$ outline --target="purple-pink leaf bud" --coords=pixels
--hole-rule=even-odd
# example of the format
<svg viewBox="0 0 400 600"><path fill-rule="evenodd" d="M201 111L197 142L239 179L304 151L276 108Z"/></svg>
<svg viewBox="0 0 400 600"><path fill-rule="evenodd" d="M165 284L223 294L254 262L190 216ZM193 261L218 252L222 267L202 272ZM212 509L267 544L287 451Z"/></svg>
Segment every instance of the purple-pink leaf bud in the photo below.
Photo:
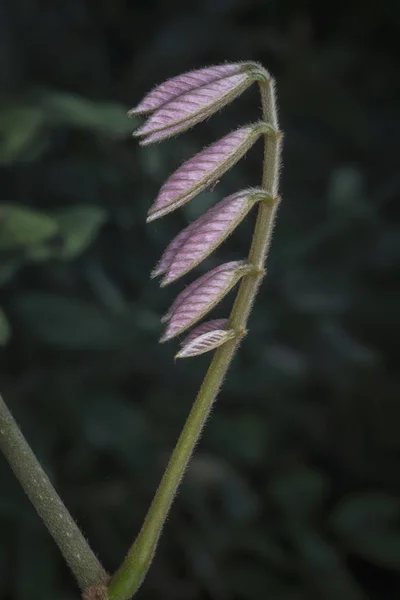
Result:
<svg viewBox="0 0 400 600"><path fill-rule="evenodd" d="M244 70L251 71L256 71L260 76L269 77L264 68L256 63L230 63L232 64L219 65L205 68L189 72L170 79L157 86L145 96L138 106L131 110L128 114L133 115L152 112L174 99L190 91L205 85L208 85L227 77L237 74Z"/></svg>
<svg viewBox="0 0 400 600"><path fill-rule="evenodd" d="M234 286L244 275L251 271L253 267L245 261L233 261L228 263L221 265L198 279L188 286L176 299L165 318L168 322L168 326L164 335L161 339L162 342L170 339L180 334L204 317Z"/></svg>
<svg viewBox="0 0 400 600"><path fill-rule="evenodd" d="M164 252L161 258L154 269L151 274L151 278L154 278L163 274L167 272L174 259L175 256L178 250L185 240L188 234L189 236L191 232L188 232L189 227L187 227L174 238L167 247Z"/></svg>
<svg viewBox="0 0 400 600"><path fill-rule="evenodd" d="M181 350L176 354L175 358L185 358L197 356L217 348L236 336L235 330L225 329L219 329L212 329L202 332L198 332L196 336L192 336L190 340L186 340L182 345ZM201 329L201 325L196 331ZM210 322L203 325L208 325Z"/></svg>
<svg viewBox="0 0 400 600"><path fill-rule="evenodd" d="M216 249L233 231L245 217L253 206L261 197L264 192L260 189L247 189L231 195L221 201L192 223L177 236L169 245L165 251L155 271L157 275L165 271L166 275L162 282L162 286L169 284L188 272L200 263Z"/></svg>
<svg viewBox="0 0 400 600"><path fill-rule="evenodd" d="M152 221L169 213L186 203L214 183L239 160L252 146L267 126L263 124L257 123L239 129L226 135L221 139L209 146L182 165L178 170L173 173L161 188L159 194L149 212L147 222Z"/></svg>
<svg viewBox="0 0 400 600"><path fill-rule="evenodd" d="M169 321L174 311L178 308L180 304L185 302L186 298L189 297L193 290L198 285L206 285L207 281L209 277L213 276L214 272L220 269L224 270L226 265L224 264L206 273L184 289L177 297L170 307L166 314L161 318L161 322L164 323ZM246 261L238 261L232 264L240 266L247 264ZM227 263L229 269L231 264L232 263Z"/></svg>
<svg viewBox="0 0 400 600"><path fill-rule="evenodd" d="M154 113L143 126L134 132L134 136L149 136L141 143L146 144L164 139L173 135L184 131L201 121L211 116L246 90L258 77L263 70L253 63L241 63L243 64L227 65L181 76L177 79L193 86L189 89L166 100L167 94L176 90L173 79L163 84L165 92L161 94L164 99L163 104ZM154 89L153 97L160 98L160 92Z"/></svg>
<svg viewBox="0 0 400 600"><path fill-rule="evenodd" d="M155 132L147 135L139 142L141 146L146 146L152 143L159 142L165 139L181 132L181 124L177 124L160 131ZM185 130L187 130L194 126L198 121L194 119L188 119L185 123ZM134 135L136 135L136 131Z"/></svg>
<svg viewBox="0 0 400 600"><path fill-rule="evenodd" d="M225 318L220 318L203 322L199 325L190 331L187 336L183 339L181 343L181 348L187 344L199 336L214 330L226 330L228 325L229 319Z"/></svg>

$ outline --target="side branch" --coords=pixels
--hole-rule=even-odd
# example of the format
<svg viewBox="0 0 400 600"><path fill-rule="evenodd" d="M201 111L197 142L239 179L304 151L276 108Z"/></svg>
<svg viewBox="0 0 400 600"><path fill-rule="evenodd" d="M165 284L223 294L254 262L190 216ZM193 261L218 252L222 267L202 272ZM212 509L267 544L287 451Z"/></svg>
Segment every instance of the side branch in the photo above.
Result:
<svg viewBox="0 0 400 600"><path fill-rule="evenodd" d="M0 395L0 448L10 465L13 471L59 548L76 579L80 588L84 591L92 586L105 583L108 577L100 563L90 548L83 535L52 485L50 481L31 449Z"/></svg>

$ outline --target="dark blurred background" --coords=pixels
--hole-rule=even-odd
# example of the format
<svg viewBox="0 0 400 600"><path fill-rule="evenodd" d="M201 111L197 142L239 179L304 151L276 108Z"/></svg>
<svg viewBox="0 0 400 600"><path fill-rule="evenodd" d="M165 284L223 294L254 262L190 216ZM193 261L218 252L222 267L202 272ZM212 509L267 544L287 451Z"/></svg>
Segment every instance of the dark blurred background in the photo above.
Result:
<svg viewBox="0 0 400 600"><path fill-rule="evenodd" d="M141 150L130 134L140 122L125 115L153 85L190 69L226 61L259 60L277 77L282 128L285 132L282 202L268 265L268 275L253 312L248 337L242 345L169 518L154 564L138 598L171 600L383 600L400 596L400 410L396 352L399 340L400 245L398 220L400 110L399 59L400 13L399 3L353 0L326 3L298 0L123 1L119 0L2 0L0 7L0 283L1 391L49 474L109 571L118 565L138 529L211 357L174 362L175 342L159 346L160 318L187 279L162 291L148 276L169 240L191 220L227 194L260 181L261 145L256 147L216 187L171 216L146 226L145 215L163 181L180 163L226 132L259 116L259 101L255 88L219 114L182 137ZM2 458L0 464L0 596L6 600L73 600L79 593L55 546ZM195 274L228 260L247 256L254 215ZM232 294L214 313L228 315Z"/></svg>

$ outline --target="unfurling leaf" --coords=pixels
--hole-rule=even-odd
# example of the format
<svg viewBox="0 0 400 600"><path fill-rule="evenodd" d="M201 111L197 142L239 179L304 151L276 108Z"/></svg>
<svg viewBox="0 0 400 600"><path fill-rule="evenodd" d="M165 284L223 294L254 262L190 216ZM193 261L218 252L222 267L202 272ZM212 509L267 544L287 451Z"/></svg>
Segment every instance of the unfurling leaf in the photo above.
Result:
<svg viewBox="0 0 400 600"><path fill-rule="evenodd" d="M225 318L220 318L203 322L199 325L190 331L181 343L181 348L199 336L214 330L218 329L222 330L226 330L228 325L229 319Z"/></svg>
<svg viewBox="0 0 400 600"><path fill-rule="evenodd" d="M264 72L263 67L253 63L233 63L223 65L213 66L189 72L172 78L157 86L145 96L138 106L129 112L130 115L152 112L179 96L197 88L210 84L227 77L240 73L245 67L253 66Z"/></svg>
<svg viewBox="0 0 400 600"><path fill-rule="evenodd" d="M153 274L156 275L167 273L161 284L163 286L168 284L190 271L214 251L233 231L245 217L254 204L266 194L262 189L247 189L229 196L214 206L185 229L169 244Z"/></svg>
<svg viewBox="0 0 400 600"><path fill-rule="evenodd" d="M177 297L170 307L167 313L161 318L161 322L165 323L169 321L174 311L178 308L181 303L185 302L186 298L189 297L194 290L199 285L206 285L207 279L215 272L220 270L220 269L224 270L224 267L232 265L241 265L247 264L246 261L237 261L230 263L226 263L206 273L184 289Z"/></svg>
<svg viewBox="0 0 400 600"><path fill-rule="evenodd" d="M252 146L263 131L263 127L256 123L239 129L226 135L221 139L209 146L182 165L178 170L173 173L162 187L156 200L149 212L148 221L152 221L169 213L186 203L210 186L235 164Z"/></svg>
<svg viewBox="0 0 400 600"><path fill-rule="evenodd" d="M195 337L183 344L181 350L176 354L175 358L186 358L200 355L209 351L216 349L227 341L235 337L235 330L217 329L212 329L201 334Z"/></svg>
<svg viewBox="0 0 400 600"><path fill-rule="evenodd" d="M163 140L168 137L172 137L174 135L182 132L181 123L169 127L164 130L155 132L148 135L143 139L139 142L141 146L146 146L152 143L158 142ZM188 119L185 123L185 130L189 129L199 122L195 119L192 120Z"/></svg>
<svg viewBox="0 0 400 600"><path fill-rule="evenodd" d="M134 133L135 136L146 136L140 144L144 145L167 138L177 133L183 132L197 123L209 117L229 103L243 92L258 78L267 76L266 72L259 65L252 63L239 63L189 73L166 82L149 94L137 108L132 110L129 114L136 114L143 112L155 111L145 124ZM154 106L144 111L143 106ZM163 103L154 108L157 102Z"/></svg>
<svg viewBox="0 0 400 600"><path fill-rule="evenodd" d="M190 235L189 227L186 228L172 240L163 253L161 257L154 270L152 271L151 276L153 278L157 277L167 272L169 268L172 263L177 252L186 239L187 235Z"/></svg>
<svg viewBox="0 0 400 600"><path fill-rule="evenodd" d="M161 341L166 341L180 334L193 325L207 314L234 286L243 276L249 272L252 268L246 261L233 261L219 266L196 280L181 292L171 307L164 319L168 324L166 331Z"/></svg>

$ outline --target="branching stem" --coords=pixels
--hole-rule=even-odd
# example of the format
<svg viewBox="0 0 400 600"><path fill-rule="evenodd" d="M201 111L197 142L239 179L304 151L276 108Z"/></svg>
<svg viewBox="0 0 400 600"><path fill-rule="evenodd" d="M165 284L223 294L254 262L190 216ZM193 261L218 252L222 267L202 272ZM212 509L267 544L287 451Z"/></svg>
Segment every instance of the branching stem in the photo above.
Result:
<svg viewBox="0 0 400 600"><path fill-rule="evenodd" d="M237 332L237 336L220 347L216 352L196 398L195 402L180 436L141 529L136 539L120 567L111 580L108 588L109 600L127 600L133 596L140 586L151 564L161 532L180 483L232 360L245 331L249 315L261 281L265 273L264 267L279 199L278 192L281 141L282 135L279 129L273 79L260 82L263 116L263 120L273 127L273 132L265 134L265 148L262 186L270 197L270 201L260 203L251 249L249 255L249 262L255 269L243 278L230 317L229 327Z"/></svg>
<svg viewBox="0 0 400 600"><path fill-rule="evenodd" d="M106 583L108 577L101 565L54 488L21 432L17 424L0 395L0 449L4 454L17 478L58 546L75 577L83 592L92 586Z"/></svg>

